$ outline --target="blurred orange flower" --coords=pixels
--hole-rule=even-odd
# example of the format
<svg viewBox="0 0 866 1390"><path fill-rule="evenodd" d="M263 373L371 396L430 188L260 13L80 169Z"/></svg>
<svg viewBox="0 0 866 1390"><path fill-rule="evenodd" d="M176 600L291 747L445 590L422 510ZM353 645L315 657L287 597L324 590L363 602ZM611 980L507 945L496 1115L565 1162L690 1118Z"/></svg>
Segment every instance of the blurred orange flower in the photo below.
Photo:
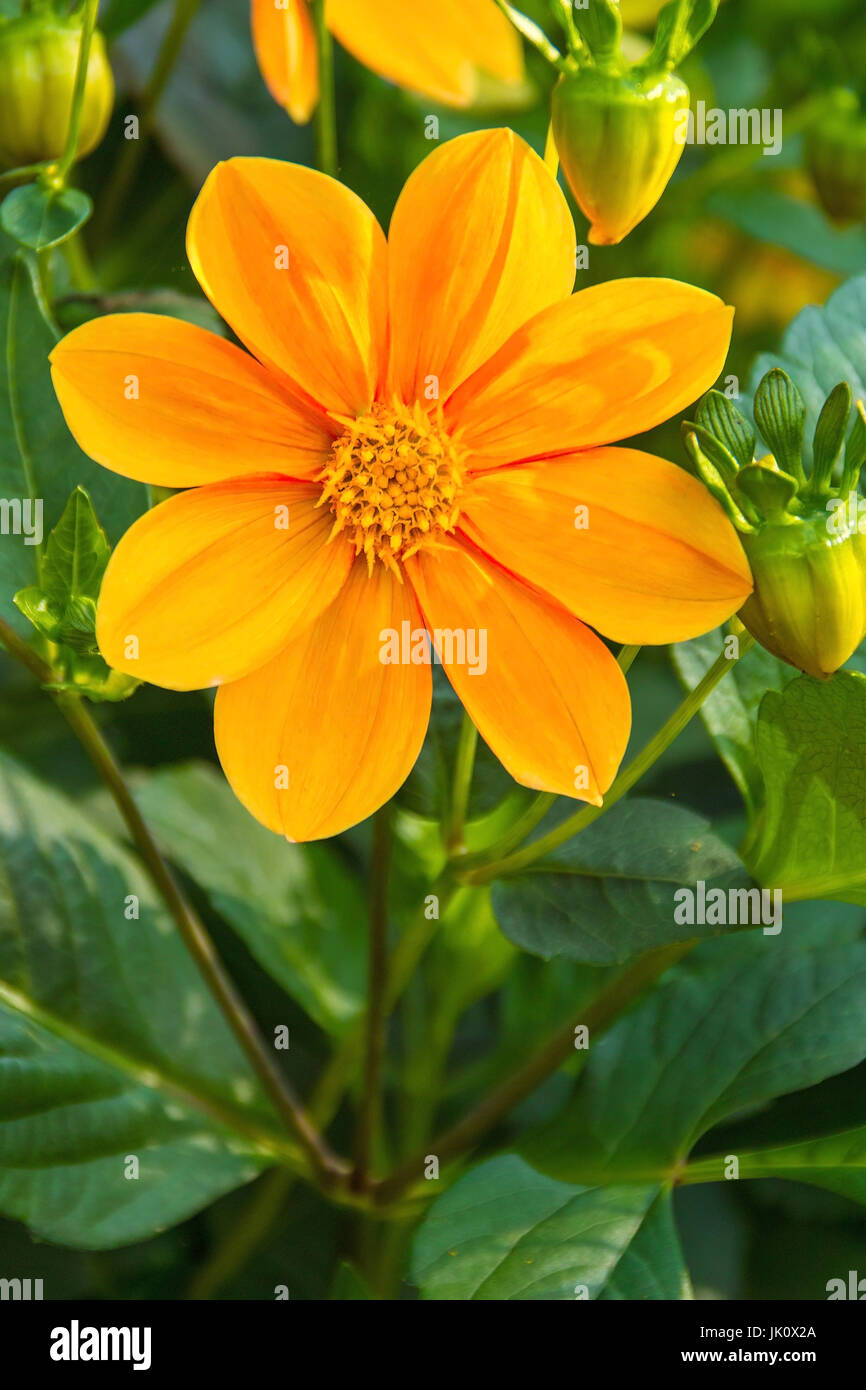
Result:
<svg viewBox="0 0 866 1390"><path fill-rule="evenodd" d="M326 23L333 34L358 60L388 80L446 105L469 106L475 99L483 76L508 85L523 83L524 71L520 39L493 0L327 0ZM298 124L309 120L317 104L319 93L317 40L309 0L252 0L252 31L258 62L270 92Z"/></svg>
<svg viewBox="0 0 866 1390"><path fill-rule="evenodd" d="M109 563L98 607L98 640L109 664L174 690L218 685L215 720L218 752L235 793L261 822L297 841L334 834L370 815L401 786L421 749L431 705L431 664L418 658L418 634L432 633L449 678L489 746L519 783L598 802L616 774L630 731L630 698L621 669L592 627L623 644L687 639L716 625L741 606L752 584L736 533L708 491L673 463L610 442L649 429L682 410L713 383L725 362L733 312L711 294L671 280L624 279L573 294L576 237L565 199L544 163L510 130L469 134L439 147L410 177L394 211L388 243L369 209L348 188L308 168L257 158L231 160L212 171L189 218L188 253L199 283L250 353L190 323L148 314L113 314L70 332L52 353L54 383L69 427L86 453L115 472L184 491L145 514L123 538ZM485 670L460 658L460 641L484 634ZM393 636L401 655L383 660L383 642Z"/></svg>

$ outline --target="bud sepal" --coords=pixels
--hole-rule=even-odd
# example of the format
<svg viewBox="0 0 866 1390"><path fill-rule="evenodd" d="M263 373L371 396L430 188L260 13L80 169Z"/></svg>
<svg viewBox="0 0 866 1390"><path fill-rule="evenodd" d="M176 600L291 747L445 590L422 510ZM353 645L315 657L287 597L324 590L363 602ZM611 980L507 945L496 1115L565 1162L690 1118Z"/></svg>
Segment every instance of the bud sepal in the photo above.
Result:
<svg viewBox="0 0 866 1390"><path fill-rule="evenodd" d="M752 456L758 436L729 399L714 390L699 405L694 422L683 425L684 440L694 470L724 507L740 534L753 573L754 590L738 615L746 629L772 654L815 678L826 679L841 667L866 637L866 506L856 489L866 455L866 413L860 402L850 434L851 391L841 382L828 397L819 417L812 443L812 462L808 474L803 460L806 410L802 397L787 374L775 368L764 377L756 391L754 414L761 436L772 452L756 460Z"/></svg>

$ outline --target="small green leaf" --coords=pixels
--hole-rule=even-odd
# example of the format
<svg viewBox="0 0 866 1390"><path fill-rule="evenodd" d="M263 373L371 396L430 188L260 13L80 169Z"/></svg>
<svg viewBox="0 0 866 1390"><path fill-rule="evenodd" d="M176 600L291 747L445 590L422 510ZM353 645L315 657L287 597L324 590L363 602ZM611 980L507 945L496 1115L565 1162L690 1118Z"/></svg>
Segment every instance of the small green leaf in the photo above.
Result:
<svg viewBox="0 0 866 1390"><path fill-rule="evenodd" d="M111 670L100 655L95 633L97 597L110 552L109 543L98 521L87 493L80 487L75 489L57 525L50 534L45 549L40 582L18 592L14 597L15 604L41 635L59 648L51 661L58 674L57 688L75 690L96 701L115 701L127 698L140 683L126 674Z"/></svg>
<svg viewBox="0 0 866 1390"><path fill-rule="evenodd" d="M805 481L802 458L806 416L806 406L798 389L787 373L774 367L762 380L755 394L754 407L755 420L760 434L779 464L780 468L800 481Z"/></svg>
<svg viewBox="0 0 866 1390"><path fill-rule="evenodd" d="M91 198L81 190L72 188L56 190L34 183L16 189L9 193L0 207L0 224L5 232L21 245L35 251L41 251L62 243L74 234L91 216L93 209Z"/></svg>

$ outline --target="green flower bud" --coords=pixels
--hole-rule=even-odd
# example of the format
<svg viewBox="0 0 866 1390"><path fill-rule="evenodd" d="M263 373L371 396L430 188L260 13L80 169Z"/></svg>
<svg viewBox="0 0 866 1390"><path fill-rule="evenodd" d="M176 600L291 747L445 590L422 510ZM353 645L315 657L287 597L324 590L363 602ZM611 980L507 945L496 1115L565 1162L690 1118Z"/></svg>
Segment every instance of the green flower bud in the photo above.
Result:
<svg viewBox="0 0 866 1390"><path fill-rule="evenodd" d="M835 107L825 114L806 132L805 141L806 162L822 205L830 217L841 222L861 221L866 219L866 119L859 114L859 103L853 93L843 91L837 94Z"/></svg>
<svg viewBox="0 0 866 1390"><path fill-rule="evenodd" d="M746 628L769 652L814 677L827 678L846 662L866 635L866 536L844 524L835 535L827 524L833 519L823 510L789 525L767 524L753 535L743 535L743 543L755 580L755 590L738 615Z"/></svg>
<svg viewBox="0 0 866 1390"><path fill-rule="evenodd" d="M856 489L866 454L866 414L860 402L850 434L851 392L845 382L836 387L825 402L814 433L811 470L807 471L802 458L806 408L798 389L783 371L774 368L761 382L755 396L755 420L772 453L754 461L755 431L727 397L712 391L700 404L695 422L684 426L686 446L695 470L722 504L741 533L755 588L738 615L746 628L769 652L815 678L827 679L848 660L866 636L866 506Z"/></svg>
<svg viewBox="0 0 866 1390"><path fill-rule="evenodd" d="M44 15L30 15L0 23L0 165L9 168L56 159L63 154L68 136L76 71L82 36L81 23ZM114 101L114 83L102 36L95 31L91 45L76 156L84 157L103 139Z"/></svg>
<svg viewBox="0 0 866 1390"><path fill-rule="evenodd" d="M580 208L590 221L589 241L594 244L617 244L656 206L684 150L685 114L690 110L689 88L673 73L643 77L633 74L617 74L590 67L562 75L553 93L552 110L553 133L563 170Z"/></svg>

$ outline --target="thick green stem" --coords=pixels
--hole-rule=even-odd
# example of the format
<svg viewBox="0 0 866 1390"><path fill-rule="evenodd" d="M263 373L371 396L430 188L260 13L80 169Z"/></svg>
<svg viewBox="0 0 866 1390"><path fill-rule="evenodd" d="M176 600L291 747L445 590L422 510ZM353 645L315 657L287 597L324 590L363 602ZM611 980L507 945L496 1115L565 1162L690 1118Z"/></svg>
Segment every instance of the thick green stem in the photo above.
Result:
<svg viewBox="0 0 866 1390"><path fill-rule="evenodd" d="M171 915L188 950L278 1114L297 1139L324 1187L344 1177L347 1169L325 1143L282 1074L253 1017L223 965L201 920L185 897L157 847L111 751L79 694L54 688L55 672L0 618L0 641L9 654L27 668L51 695L110 792L142 860Z"/></svg>
<svg viewBox="0 0 866 1390"><path fill-rule="evenodd" d="M463 883L480 884L520 871L560 846L591 824L620 800L654 764L680 734L726 674L736 663L737 657L729 657L723 652L698 684L686 697L662 727L615 780L600 806L586 806L546 834L512 854L470 868L469 872L460 875ZM744 632L739 638L739 651L742 656L754 643L754 638Z"/></svg>
<svg viewBox="0 0 866 1390"><path fill-rule="evenodd" d="M381 1114L381 1091L385 1046L388 966L387 947L388 905L388 878L392 840L391 831L391 808L387 805L378 811L374 819L370 899L368 984L364 1075L355 1146L355 1166L351 1184L357 1191L364 1187L371 1161L374 1157Z"/></svg>
<svg viewBox="0 0 866 1390"><path fill-rule="evenodd" d="M81 39L71 106L70 121L65 150L57 166L52 182L61 187L65 182L71 167L75 160L80 134L92 39L96 25L99 0L86 0L83 19Z"/></svg>
<svg viewBox="0 0 866 1390"><path fill-rule="evenodd" d="M469 715L464 712L456 754L450 805L447 820L442 829L447 852L452 853L463 848L465 822L471 787L478 736L477 730Z"/></svg>
<svg viewBox="0 0 866 1390"><path fill-rule="evenodd" d="M319 75L319 97L314 121L317 165L320 171L336 178L338 174L338 151L333 40L326 21L326 9L325 0L313 0L313 14L317 40Z"/></svg>
<svg viewBox="0 0 866 1390"><path fill-rule="evenodd" d="M427 1155L435 1155L441 1165L472 1149L523 1100L562 1065L574 1051L576 1027L584 1025L595 1038L671 966L694 947L694 942L679 943L644 954L625 970L584 1009L546 1043L521 1067L454 1126L425 1146L426 1152L415 1156L373 1187L374 1200L385 1205L409 1191L421 1180Z"/></svg>

